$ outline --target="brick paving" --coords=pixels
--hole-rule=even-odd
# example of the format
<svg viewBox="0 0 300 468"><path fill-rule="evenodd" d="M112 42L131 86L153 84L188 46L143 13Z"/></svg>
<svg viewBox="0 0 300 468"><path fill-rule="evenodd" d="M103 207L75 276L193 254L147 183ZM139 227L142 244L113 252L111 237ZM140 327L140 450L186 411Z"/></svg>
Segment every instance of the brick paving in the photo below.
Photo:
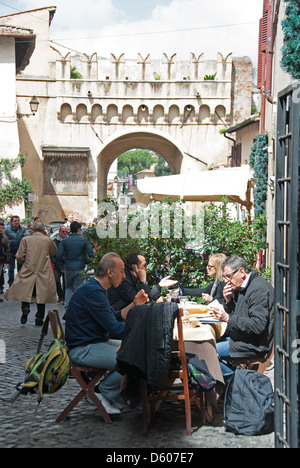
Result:
<svg viewBox="0 0 300 468"><path fill-rule="evenodd" d="M55 419L79 388L74 380L69 379L64 387L55 394L46 396L38 407L36 395L21 396L13 405L8 401L15 393L16 384L23 381L25 362L35 354L40 333L40 327L34 326L35 304L31 307L32 311L25 326L20 324L20 303L12 301L0 303L0 448L106 448L108 454L118 454L118 449L127 449L129 453L137 453L143 448L155 453L155 449L171 452L191 450L200 457L199 452L193 449L204 448L274 448L274 434L255 437L238 436L225 432L223 422L222 403L214 410L212 422L203 426L200 422L200 415L197 407L192 406L192 436L186 436L183 404L164 402L157 414L155 423L150 430L148 437L144 437L142 425L142 413L138 411L112 416L113 423L108 425L104 423L97 409L84 400L73 410L65 421L56 424ZM58 308L62 318L64 308L60 305L49 305L47 309ZM46 348L51 339L51 329L44 342ZM268 375L272 378L274 372L270 371Z"/></svg>

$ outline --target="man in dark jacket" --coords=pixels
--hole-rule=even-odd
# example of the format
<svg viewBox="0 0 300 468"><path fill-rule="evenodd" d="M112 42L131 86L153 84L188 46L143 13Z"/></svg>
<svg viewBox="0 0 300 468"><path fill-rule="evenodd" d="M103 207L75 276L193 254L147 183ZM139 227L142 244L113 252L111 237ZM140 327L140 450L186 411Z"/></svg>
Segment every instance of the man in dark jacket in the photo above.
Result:
<svg viewBox="0 0 300 468"><path fill-rule="evenodd" d="M62 302L64 305L65 295L65 263L64 259L57 259L56 256L50 258L54 266L54 275L56 283L57 292L58 298L58 302ZM60 227L58 235L54 239L57 249L58 249L61 242L64 239L68 236L68 228L64 225Z"/></svg>
<svg viewBox="0 0 300 468"><path fill-rule="evenodd" d="M10 242L10 249L9 272L9 276L8 281L10 287L14 280L15 260L15 256L20 244L21 240L24 236L26 229L25 227L20 225L20 220L19 216L14 215L11 219L11 224L6 227L5 230L6 233ZM21 265L17 265L17 269L20 271Z"/></svg>
<svg viewBox="0 0 300 468"><path fill-rule="evenodd" d="M74 221L70 224L71 234L61 241L56 256L56 260L65 260L65 279L66 283L65 298L65 308L67 310L70 299L73 293L83 284L84 280L83 273L86 263L88 263L88 259L94 257L93 249L86 239L81 234L81 223Z"/></svg>
<svg viewBox="0 0 300 468"><path fill-rule="evenodd" d="M224 290L225 305L216 307L212 304L213 313L216 318L227 323L226 333L221 341L217 343L217 350L220 358L232 357L236 358L259 357L266 355L272 346L274 334L274 289L266 280L253 271L249 272L246 264L243 259L237 256L232 256L225 260L222 266L224 280L226 283ZM233 373L229 367L221 365L224 377L227 378Z"/></svg>
<svg viewBox="0 0 300 468"><path fill-rule="evenodd" d="M0 220L0 294L4 293L3 292L4 284L4 271L3 271L5 264L8 264L9 260L9 250L10 244L7 236L4 232L4 227L5 225L3 220ZM3 299L0 299L0 302L3 302Z"/></svg>
<svg viewBox="0 0 300 468"><path fill-rule="evenodd" d="M151 300L155 301L161 296L161 287L170 287L176 284L178 282L170 279L169 275L162 279L155 287L150 290L147 280L147 264L144 256L139 253L128 254L125 260L125 280L116 288L111 287L108 291L108 295L109 301L114 310L119 310L131 303L139 290L143 289Z"/></svg>

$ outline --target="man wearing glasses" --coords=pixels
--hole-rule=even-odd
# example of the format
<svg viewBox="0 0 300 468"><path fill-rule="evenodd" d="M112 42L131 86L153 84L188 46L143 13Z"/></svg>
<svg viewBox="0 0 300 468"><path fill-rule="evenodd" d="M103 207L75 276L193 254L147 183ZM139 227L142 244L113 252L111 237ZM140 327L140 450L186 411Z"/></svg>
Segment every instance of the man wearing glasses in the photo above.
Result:
<svg viewBox="0 0 300 468"><path fill-rule="evenodd" d="M171 280L169 276L164 278L155 286L150 290L147 281L147 273L148 267L144 256L140 253L134 253L128 255L125 260L125 278L121 284L116 288L111 287L108 291L108 296L110 304L114 310L120 310L129 305L140 290L144 290L149 297L149 299L155 301L161 296L161 287L171 287L178 282L174 280Z"/></svg>
<svg viewBox="0 0 300 468"><path fill-rule="evenodd" d="M212 314L219 320L227 323L226 333L217 344L217 348L218 354L221 360L221 366L225 380L231 377L233 373L232 369L226 364L226 358L230 357L237 358L244 358L261 357L268 353L272 346L274 333L274 289L270 284L255 271L249 272L248 268L244 260L237 256L233 256L226 259L222 265L223 277L226 284L223 292L226 304L223 306L212 307Z"/></svg>

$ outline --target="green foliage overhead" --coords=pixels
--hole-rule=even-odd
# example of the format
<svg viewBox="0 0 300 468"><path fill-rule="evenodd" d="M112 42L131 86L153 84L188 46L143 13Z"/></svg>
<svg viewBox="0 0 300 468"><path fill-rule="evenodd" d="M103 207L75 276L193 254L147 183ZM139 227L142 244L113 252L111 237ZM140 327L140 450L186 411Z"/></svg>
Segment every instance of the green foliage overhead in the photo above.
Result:
<svg viewBox="0 0 300 468"><path fill-rule="evenodd" d="M281 63L282 69L291 74L294 79L300 79L300 0L284 0L287 4L286 10L286 14L285 18L282 22L283 32L284 36L283 41L282 55L282 59Z"/></svg>
<svg viewBox="0 0 300 468"><path fill-rule="evenodd" d="M0 160L0 211L1 211L23 201L24 201L27 209L28 201L28 195L31 191L31 183L26 179L19 179L12 174L20 165L23 166L27 158L23 155L19 154L17 158L13 159L4 158Z"/></svg>

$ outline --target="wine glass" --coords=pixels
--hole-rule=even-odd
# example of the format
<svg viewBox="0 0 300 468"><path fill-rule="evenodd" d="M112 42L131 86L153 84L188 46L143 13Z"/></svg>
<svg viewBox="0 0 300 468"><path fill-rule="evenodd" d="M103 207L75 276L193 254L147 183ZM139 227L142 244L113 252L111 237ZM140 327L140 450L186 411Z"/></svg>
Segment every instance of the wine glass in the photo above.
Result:
<svg viewBox="0 0 300 468"><path fill-rule="evenodd" d="M185 316L190 315L186 308L187 298L186 296L180 296L180 302L183 306L183 315Z"/></svg>

